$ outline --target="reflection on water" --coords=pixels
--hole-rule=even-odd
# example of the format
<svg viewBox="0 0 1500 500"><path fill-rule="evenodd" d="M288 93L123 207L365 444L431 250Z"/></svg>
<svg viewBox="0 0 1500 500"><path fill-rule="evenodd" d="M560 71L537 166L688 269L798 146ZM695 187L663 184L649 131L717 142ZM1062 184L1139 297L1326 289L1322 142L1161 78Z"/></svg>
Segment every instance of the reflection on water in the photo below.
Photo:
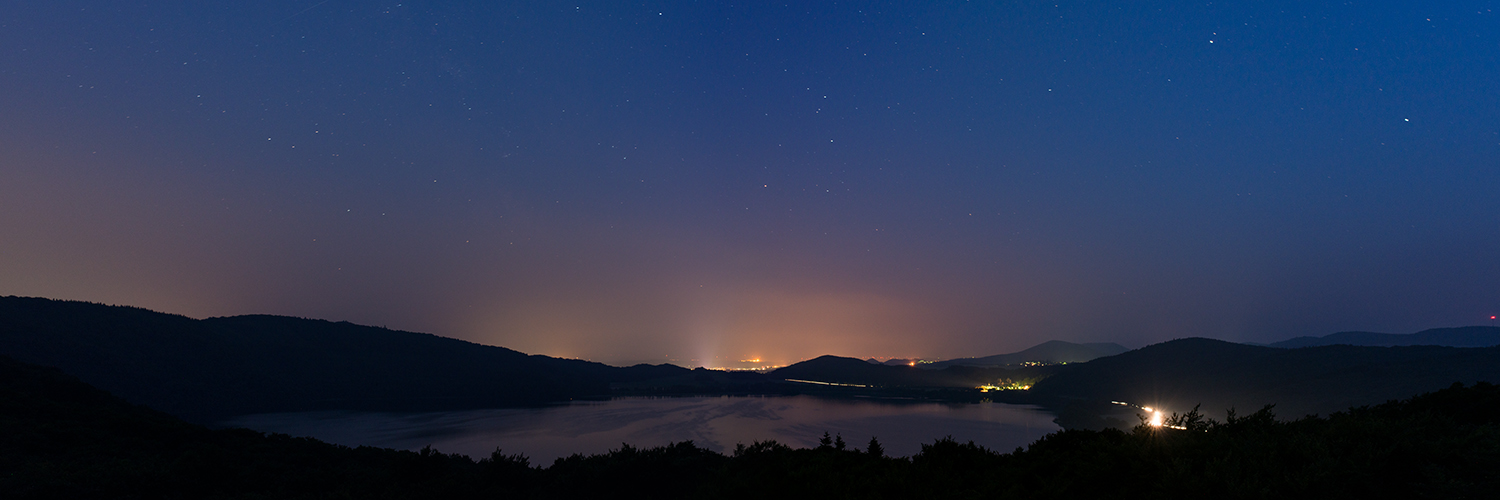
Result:
<svg viewBox="0 0 1500 500"><path fill-rule="evenodd" d="M949 435L960 441L972 441L993 450L1007 452L1060 429L1048 414L1030 406L991 403L969 404L899 403L854 399L825 399L808 396L740 397L624 398L594 402L579 402L540 408L502 409L427 413L316 412L249 415L225 421L222 425L315 438L349 446L365 445L414 450L429 445L445 453L461 453L476 458L487 457L497 446L509 454L524 453L541 466L573 453L596 454L619 448L622 442L643 448L690 440L699 446L726 454L736 445L771 439L795 447L813 447L824 432L841 436L853 447L863 448L872 436L877 437L890 455L908 456L920 451L920 446Z"/></svg>

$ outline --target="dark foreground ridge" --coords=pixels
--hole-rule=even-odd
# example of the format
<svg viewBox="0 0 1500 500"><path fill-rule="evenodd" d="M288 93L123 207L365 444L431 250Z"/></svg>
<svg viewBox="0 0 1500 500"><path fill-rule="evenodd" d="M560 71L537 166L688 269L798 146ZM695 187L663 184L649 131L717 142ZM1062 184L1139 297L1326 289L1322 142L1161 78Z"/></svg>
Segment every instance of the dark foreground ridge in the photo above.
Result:
<svg viewBox="0 0 1500 500"><path fill-rule="evenodd" d="M685 442L646 450L625 445L606 454L561 458L544 468L499 450L480 461L427 449L418 452L336 446L311 439L237 429L213 430L125 402L56 370L0 357L0 485L9 499L176 498L719 498L1190 498L1481 498L1500 487L1500 387L1485 383L1452 387L1406 400L1289 422L1275 420L1270 408L1217 422L1191 411L1168 420L1184 430L1138 426L1129 431L1062 430L1024 448L1007 454L952 440L938 440L910 458L884 456L877 442L848 446L836 437L813 449L794 449L772 442L752 443L726 456Z"/></svg>

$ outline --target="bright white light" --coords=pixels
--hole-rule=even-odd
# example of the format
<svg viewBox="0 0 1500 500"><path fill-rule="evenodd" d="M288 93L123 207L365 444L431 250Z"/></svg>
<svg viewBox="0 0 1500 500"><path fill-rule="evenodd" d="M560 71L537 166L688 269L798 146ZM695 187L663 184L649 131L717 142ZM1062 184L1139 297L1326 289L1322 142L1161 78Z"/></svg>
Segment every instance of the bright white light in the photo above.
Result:
<svg viewBox="0 0 1500 500"><path fill-rule="evenodd" d="M1158 411L1154 411L1150 419L1150 425L1154 427L1162 427L1164 424L1162 413Z"/></svg>

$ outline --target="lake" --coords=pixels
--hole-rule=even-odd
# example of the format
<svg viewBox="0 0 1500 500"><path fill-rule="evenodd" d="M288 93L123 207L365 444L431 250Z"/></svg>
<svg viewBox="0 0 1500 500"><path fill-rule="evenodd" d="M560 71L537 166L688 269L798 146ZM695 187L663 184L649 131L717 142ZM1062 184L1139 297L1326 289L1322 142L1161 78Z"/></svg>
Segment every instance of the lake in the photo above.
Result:
<svg viewBox="0 0 1500 500"><path fill-rule="evenodd" d="M774 440L795 447L814 447L824 432L841 436L850 446L863 449L872 436L877 437L890 456L909 456L920 451L920 446L950 435L961 442L970 440L994 451L1009 452L1061 428L1051 421L1053 416L1033 406L994 403L954 404L863 399L831 399L806 396L620 398L603 401L581 401L545 407L419 413L315 412L248 415L228 420L221 425L314 438L348 446L365 445L414 451L429 445L444 453L461 453L477 459L489 456L497 446L507 454L524 453L537 465L550 465L554 459L578 453L599 455L626 443L642 449L691 439L698 446L728 454L739 444L750 444L759 440Z"/></svg>

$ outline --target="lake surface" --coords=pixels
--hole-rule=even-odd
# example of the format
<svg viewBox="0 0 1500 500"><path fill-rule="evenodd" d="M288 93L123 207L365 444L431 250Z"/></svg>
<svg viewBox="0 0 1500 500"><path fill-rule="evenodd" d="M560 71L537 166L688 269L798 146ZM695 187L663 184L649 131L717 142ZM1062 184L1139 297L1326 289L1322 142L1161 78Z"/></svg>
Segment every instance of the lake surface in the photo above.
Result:
<svg viewBox="0 0 1500 500"><path fill-rule="evenodd" d="M425 413L315 412L248 415L222 422L227 426L310 437L347 446L365 445L414 450L430 445L443 453L461 453L477 459L489 456L497 446L507 454L524 453L537 465L549 465L558 457L604 453L625 443L642 449L691 439L698 446L728 454L736 445L771 439L794 447L814 447L824 432L841 436L851 446L863 449L872 436L878 438L890 456L909 456L920 451L920 446L950 435L961 442L970 440L994 451L1009 452L1061 428L1051 421L1054 416L1032 406L991 403L963 404L921 403L863 399L828 399L806 396L629 398L571 403L539 408L501 409Z"/></svg>

